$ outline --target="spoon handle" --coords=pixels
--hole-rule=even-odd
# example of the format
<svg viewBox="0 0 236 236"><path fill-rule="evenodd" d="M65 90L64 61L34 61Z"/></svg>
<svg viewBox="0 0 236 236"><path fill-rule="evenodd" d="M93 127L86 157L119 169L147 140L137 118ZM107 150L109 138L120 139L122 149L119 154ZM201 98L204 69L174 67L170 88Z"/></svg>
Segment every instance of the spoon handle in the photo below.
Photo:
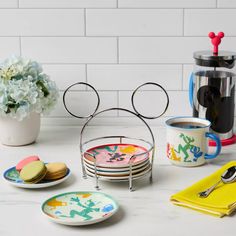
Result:
<svg viewBox="0 0 236 236"><path fill-rule="evenodd" d="M206 190L198 193L198 196L202 198L204 198L208 197L211 192L216 188L219 183L221 183L221 180L219 181L215 184Z"/></svg>

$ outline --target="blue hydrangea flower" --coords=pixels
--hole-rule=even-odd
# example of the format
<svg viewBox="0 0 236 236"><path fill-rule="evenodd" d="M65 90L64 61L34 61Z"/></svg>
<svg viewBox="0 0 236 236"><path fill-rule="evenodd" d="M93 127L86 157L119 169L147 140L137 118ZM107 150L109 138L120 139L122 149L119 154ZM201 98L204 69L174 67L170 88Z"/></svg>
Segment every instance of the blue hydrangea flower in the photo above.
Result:
<svg viewBox="0 0 236 236"><path fill-rule="evenodd" d="M4 61L0 66L0 116L6 116L11 117L20 121L26 117L32 112L42 113L47 114L54 108L57 102L59 95L58 89L55 82L51 81L48 75L42 73L43 71L41 65L35 61L30 60L19 57L14 56Z"/></svg>

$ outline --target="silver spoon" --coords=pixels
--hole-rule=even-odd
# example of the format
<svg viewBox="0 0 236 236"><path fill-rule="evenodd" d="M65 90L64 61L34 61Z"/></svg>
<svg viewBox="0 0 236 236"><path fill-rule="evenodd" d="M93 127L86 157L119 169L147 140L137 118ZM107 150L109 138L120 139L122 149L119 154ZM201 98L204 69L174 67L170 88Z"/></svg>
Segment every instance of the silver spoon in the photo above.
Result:
<svg viewBox="0 0 236 236"><path fill-rule="evenodd" d="M219 181L215 184L206 190L198 193L198 196L202 198L204 198L208 197L211 192L222 182L225 184L227 184L232 183L236 181L236 166L233 166L231 167L224 172L221 176L221 180Z"/></svg>

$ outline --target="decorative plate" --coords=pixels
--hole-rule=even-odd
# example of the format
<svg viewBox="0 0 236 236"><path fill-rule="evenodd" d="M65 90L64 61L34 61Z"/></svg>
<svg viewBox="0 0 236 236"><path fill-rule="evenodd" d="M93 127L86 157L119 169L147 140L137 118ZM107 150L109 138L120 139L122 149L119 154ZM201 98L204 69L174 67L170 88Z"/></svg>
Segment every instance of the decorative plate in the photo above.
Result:
<svg viewBox="0 0 236 236"><path fill-rule="evenodd" d="M99 172L100 171L108 173L121 172L126 172L130 170L130 168L129 167L113 168L96 166L96 168ZM139 164L135 165L132 166L132 169L135 170L139 169L144 166L148 165L150 162L150 160L148 159L143 162ZM86 167L87 167L93 170L95 169L95 166L91 164L90 164L85 161L84 163Z"/></svg>
<svg viewBox="0 0 236 236"><path fill-rule="evenodd" d="M66 176L65 176L62 178L55 180L43 180L40 182L35 184L31 184L25 183L24 182L19 176L18 170L17 172L14 166L5 171L3 175L4 179L10 184L17 187L24 188L33 189L50 187L61 183L65 181L71 174L71 172L69 168L68 168Z"/></svg>
<svg viewBox="0 0 236 236"><path fill-rule="evenodd" d="M112 180L123 181L128 181L129 179L129 175L115 176L101 175L97 173L98 178L101 180L114 181ZM149 163L149 166L144 169L144 170L137 173L132 174L132 178L135 179L136 179L148 174L151 170L151 166ZM86 168L86 172L88 176L93 177L95 177L95 174L94 173L90 171Z"/></svg>
<svg viewBox="0 0 236 236"><path fill-rule="evenodd" d="M135 165L139 164L143 162L149 158L149 153L145 153L146 151L148 150L143 147L137 145L131 144L109 144L105 145L94 147L86 151L96 156L97 165L103 167L119 168L123 167L127 167L129 166L130 158L134 155L136 155L141 154L141 155L134 157L131 164ZM84 160L90 164L94 165L94 158L88 154L84 153Z"/></svg>
<svg viewBox="0 0 236 236"><path fill-rule="evenodd" d="M114 176L116 177L121 176L121 177L125 176L129 176L130 172L130 170L124 171L119 171L113 172L109 171L108 173L108 171L104 171L97 169L97 174L100 176ZM150 168L150 163L145 164L147 165L141 166L141 167L137 169L133 169L132 172L133 174L138 173L139 173L144 170L148 168L149 166ZM90 167L86 166L86 169L92 173L95 174L95 170Z"/></svg>
<svg viewBox="0 0 236 236"><path fill-rule="evenodd" d="M43 213L47 216L53 221L60 224L71 225L87 225L97 223L107 219L117 212L118 208L117 202L110 196L106 194L99 192L68 192L70 193L65 193L57 195L47 200L43 203L42 208Z"/></svg>

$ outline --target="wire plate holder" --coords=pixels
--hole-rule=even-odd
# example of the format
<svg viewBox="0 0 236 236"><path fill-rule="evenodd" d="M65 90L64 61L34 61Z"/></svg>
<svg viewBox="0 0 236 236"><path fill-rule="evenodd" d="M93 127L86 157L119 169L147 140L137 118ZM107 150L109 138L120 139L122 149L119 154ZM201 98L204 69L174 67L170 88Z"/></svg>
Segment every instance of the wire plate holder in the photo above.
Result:
<svg viewBox="0 0 236 236"><path fill-rule="evenodd" d="M167 111L169 104L169 97L167 91L160 85L156 83L152 82L148 82L141 85L136 88L133 92L131 98L131 103L134 111L129 110L124 108L114 107L116 108L110 108L98 111L100 103L100 97L98 91L91 85L87 83L83 82L78 82L69 86L65 91L63 95L63 103L65 108L69 114L76 118L83 119L87 119L81 130L80 135L80 143L81 163L83 176L86 180L88 174L85 167L84 160L84 155L90 155L94 160L94 166L95 188L100 190L99 185L99 179L104 178L100 175L98 175L96 155L88 152L85 146L95 141L99 141L104 140L107 144L107 140L112 139L118 139L118 143L122 144L126 140L131 140L135 142L143 142L144 145L148 146L147 151L138 154L134 154L130 156L129 163L129 175L127 179L129 183L129 190L132 191L134 190L133 184L133 180L142 178L148 175L151 183L152 179L152 174L153 164L155 149L155 139L152 131L149 125L144 119L156 119L160 117ZM140 119L149 132L150 133L151 141L147 141L143 139L137 139L139 138L118 135L110 136L105 136L91 139L87 141L84 141L84 136L86 128L93 119L101 114L105 113L110 111L122 111L130 114ZM145 116L139 112L135 105L135 96L143 87L148 85L152 85L157 87L163 91L166 97L166 104L165 108L162 113L154 116ZM94 110L90 115L86 116L82 116L71 111L68 107L66 103L66 96L69 91L75 86L88 86L96 95L97 100L97 104ZM141 155L149 155L150 165L149 171L142 174L137 177L133 176L133 164L132 160Z"/></svg>

